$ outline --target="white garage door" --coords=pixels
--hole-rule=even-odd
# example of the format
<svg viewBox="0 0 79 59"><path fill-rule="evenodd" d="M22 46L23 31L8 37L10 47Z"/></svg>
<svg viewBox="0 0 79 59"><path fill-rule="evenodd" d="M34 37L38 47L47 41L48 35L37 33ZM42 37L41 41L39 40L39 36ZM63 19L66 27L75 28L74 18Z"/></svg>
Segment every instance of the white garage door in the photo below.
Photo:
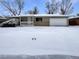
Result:
<svg viewBox="0 0 79 59"><path fill-rule="evenodd" d="M60 25L68 25L67 19L65 18L50 18L50 26L55 25L59 26Z"/></svg>

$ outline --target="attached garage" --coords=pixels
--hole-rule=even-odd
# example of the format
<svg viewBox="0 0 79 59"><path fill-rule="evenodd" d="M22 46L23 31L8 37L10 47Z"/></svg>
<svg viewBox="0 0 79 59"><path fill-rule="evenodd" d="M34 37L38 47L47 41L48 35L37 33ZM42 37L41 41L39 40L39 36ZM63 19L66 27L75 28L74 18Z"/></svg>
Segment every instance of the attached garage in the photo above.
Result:
<svg viewBox="0 0 79 59"><path fill-rule="evenodd" d="M60 16L59 18L58 16L56 17L50 18L50 26L64 26L68 25L68 18L64 16L62 17Z"/></svg>
<svg viewBox="0 0 79 59"><path fill-rule="evenodd" d="M79 17L73 17L75 18L70 18L69 21L69 25L72 26L77 26L78 25L79 27Z"/></svg>

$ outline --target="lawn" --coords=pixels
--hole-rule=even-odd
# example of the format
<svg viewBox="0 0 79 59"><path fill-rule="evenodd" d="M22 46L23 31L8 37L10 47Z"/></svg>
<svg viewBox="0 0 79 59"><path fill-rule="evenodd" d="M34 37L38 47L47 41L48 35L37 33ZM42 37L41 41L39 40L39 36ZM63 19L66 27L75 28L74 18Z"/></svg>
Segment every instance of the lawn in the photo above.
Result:
<svg viewBox="0 0 79 59"><path fill-rule="evenodd" d="M5 28L0 28L0 55L57 55L55 54L60 55L58 54L62 55L66 55L79 56L79 27L77 26L73 26L75 27L14 27L12 28L8 27L10 28L5 27L7 28L3 27Z"/></svg>

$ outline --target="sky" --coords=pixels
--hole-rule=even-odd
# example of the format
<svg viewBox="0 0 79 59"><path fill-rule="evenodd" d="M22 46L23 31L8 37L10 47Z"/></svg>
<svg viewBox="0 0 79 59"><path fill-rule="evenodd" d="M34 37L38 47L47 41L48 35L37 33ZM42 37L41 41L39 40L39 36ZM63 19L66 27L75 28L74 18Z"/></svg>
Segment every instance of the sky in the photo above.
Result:
<svg viewBox="0 0 79 59"><path fill-rule="evenodd" d="M26 4L26 8L25 9L29 10L35 8L33 7L37 6L40 12L41 13L45 13L46 11L46 10L45 6L46 8L45 3L47 0L27 0L24 2L26 2L25 6ZM72 0L73 6L73 10L72 14L76 14L79 13L79 0ZM60 0L56 0L58 1ZM50 1L51 0L49 0L49 1Z"/></svg>
<svg viewBox="0 0 79 59"><path fill-rule="evenodd" d="M37 7L39 9L40 13L45 13L46 8L44 7L46 7L45 4L46 0L26 0L26 5L25 3L26 7L25 10L28 9L26 10L30 10L34 8L35 7Z"/></svg>
<svg viewBox="0 0 79 59"><path fill-rule="evenodd" d="M25 6L24 11L28 12L26 11L31 10L35 7L37 7L39 9L39 13L43 14L46 13L46 7L45 3L48 1L51 1L49 0L25 0ZM74 14L74 15L78 13L79 13L79 0L72 0L73 6L73 10L72 14ZM3 12L0 13L3 14ZM59 1L61 0L56 0ZM2 9L1 11L3 11ZM5 11L4 10L4 12L5 12Z"/></svg>

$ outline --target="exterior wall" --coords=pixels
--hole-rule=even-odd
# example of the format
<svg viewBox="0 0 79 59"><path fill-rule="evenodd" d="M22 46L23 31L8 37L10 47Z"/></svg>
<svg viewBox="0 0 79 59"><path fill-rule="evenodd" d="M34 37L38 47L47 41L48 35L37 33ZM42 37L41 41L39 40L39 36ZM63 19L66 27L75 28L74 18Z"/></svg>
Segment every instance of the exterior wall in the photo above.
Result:
<svg viewBox="0 0 79 59"><path fill-rule="evenodd" d="M50 18L50 24L49 22L50 26L56 25L55 26L65 25L68 25L68 21L67 18Z"/></svg>
<svg viewBox="0 0 79 59"><path fill-rule="evenodd" d="M23 17L20 19L25 21L21 21L21 26L33 26L33 21L32 17L24 17L23 19Z"/></svg>
<svg viewBox="0 0 79 59"><path fill-rule="evenodd" d="M48 26L49 24L49 18L43 18L43 20L44 24Z"/></svg>
<svg viewBox="0 0 79 59"><path fill-rule="evenodd" d="M38 23L35 19L34 24L36 26L48 26L49 24L49 18L45 17L44 18L43 16L42 21L38 21Z"/></svg>
<svg viewBox="0 0 79 59"><path fill-rule="evenodd" d="M74 26L74 25L78 25L79 27L79 18L72 18L74 19L69 19L69 25Z"/></svg>
<svg viewBox="0 0 79 59"><path fill-rule="evenodd" d="M21 27L22 25L25 26L64 26L69 25L69 23L67 19L68 18L62 17L52 17L54 18L47 17L22 17L22 19L26 19L27 18L27 21L22 22L21 20ZM42 21L36 21L36 18L42 18Z"/></svg>
<svg viewBox="0 0 79 59"><path fill-rule="evenodd" d="M0 23L1 23L8 20L9 19L0 19Z"/></svg>

